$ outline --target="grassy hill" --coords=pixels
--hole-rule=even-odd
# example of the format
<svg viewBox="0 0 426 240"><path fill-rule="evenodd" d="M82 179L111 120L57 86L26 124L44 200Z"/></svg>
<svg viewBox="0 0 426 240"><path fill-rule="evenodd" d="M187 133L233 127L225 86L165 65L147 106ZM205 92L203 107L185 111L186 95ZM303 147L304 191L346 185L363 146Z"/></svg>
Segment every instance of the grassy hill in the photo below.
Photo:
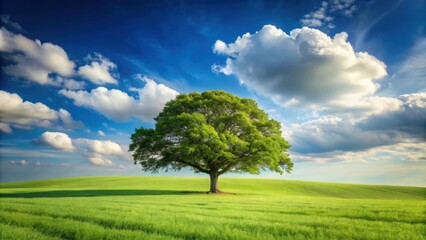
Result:
<svg viewBox="0 0 426 240"><path fill-rule="evenodd" d="M426 209L426 188L364 185L257 179L220 179L220 190L237 194L210 195L202 193L208 189L208 178L148 177L80 177L72 178L0 184L0 225L1 239L425 239Z"/></svg>
<svg viewBox="0 0 426 240"><path fill-rule="evenodd" d="M284 180L262 179L249 179L221 178L219 183L222 190L238 194L288 195L297 196L322 197L353 198L384 199L397 199L426 200L426 188L414 187L385 186L373 185L347 184ZM132 190L138 189L149 190L175 191L178 193L183 191L202 192L207 190L209 185L209 178L157 177L79 177L77 178L69 178L0 184L0 189L23 188L38 189L42 188L53 189L109 189Z"/></svg>

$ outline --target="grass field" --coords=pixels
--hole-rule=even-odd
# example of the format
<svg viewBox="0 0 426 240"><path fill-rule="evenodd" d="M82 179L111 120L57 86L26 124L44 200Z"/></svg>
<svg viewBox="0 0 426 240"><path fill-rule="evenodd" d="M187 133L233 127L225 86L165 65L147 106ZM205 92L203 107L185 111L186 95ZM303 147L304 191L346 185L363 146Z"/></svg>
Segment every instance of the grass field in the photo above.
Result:
<svg viewBox="0 0 426 240"><path fill-rule="evenodd" d="M381 239L400 239L413 240L426 238L426 188L358 185L296 181L249 179L220 179L220 187L223 191L237 193L216 195L202 194L208 187L208 178L138 177L82 177L74 178L0 184L0 227L1 239Z"/></svg>

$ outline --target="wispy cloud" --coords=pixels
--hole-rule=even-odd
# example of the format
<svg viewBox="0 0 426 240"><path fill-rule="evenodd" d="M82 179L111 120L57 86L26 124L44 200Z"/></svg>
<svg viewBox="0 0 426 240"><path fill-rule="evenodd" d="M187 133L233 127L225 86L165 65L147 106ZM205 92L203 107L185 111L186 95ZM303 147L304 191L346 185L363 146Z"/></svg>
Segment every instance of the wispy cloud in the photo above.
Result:
<svg viewBox="0 0 426 240"><path fill-rule="evenodd" d="M10 27L15 30L19 32L23 32L24 31L21 25L18 23L12 21L9 15L0 15L0 20L3 25Z"/></svg>
<svg viewBox="0 0 426 240"><path fill-rule="evenodd" d="M397 0L396 2L391 0L391 4L387 4L382 9L381 7L382 12L381 10L377 15L377 11L371 12L373 13L366 14L361 19L358 26L356 30L355 40L354 45L357 49L361 49L367 36L371 29L372 29L382 20L387 16L393 12L402 2L402 0Z"/></svg>

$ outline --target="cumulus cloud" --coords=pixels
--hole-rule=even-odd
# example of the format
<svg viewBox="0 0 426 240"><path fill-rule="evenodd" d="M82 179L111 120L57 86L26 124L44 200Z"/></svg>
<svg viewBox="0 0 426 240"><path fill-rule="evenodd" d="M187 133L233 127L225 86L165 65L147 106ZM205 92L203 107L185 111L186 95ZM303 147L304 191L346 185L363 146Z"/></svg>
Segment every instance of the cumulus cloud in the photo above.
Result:
<svg viewBox="0 0 426 240"><path fill-rule="evenodd" d="M60 94L74 100L75 105L92 109L102 114L111 119L119 121L123 121L132 117L137 117L143 120L152 121L163 108L165 103L175 98L178 92L162 84L158 84L153 80L148 78L144 78L145 86L141 89L132 88L131 90L137 92L139 98L134 98L121 90L115 89L108 90L107 88L101 87L91 90L91 92L83 91L60 90Z"/></svg>
<svg viewBox="0 0 426 240"><path fill-rule="evenodd" d="M0 131L6 133L12 133L12 129L10 125L11 124L5 123L1 123L0 121Z"/></svg>
<svg viewBox="0 0 426 240"><path fill-rule="evenodd" d="M335 151L358 151L367 149L373 147L395 144L402 140L402 136L396 135L390 135L386 132L374 131L363 131L357 128L356 123L347 120L336 116L323 116L323 117L305 122L301 124L294 124L290 126L291 131L288 139L294 148L291 149L299 153L319 153Z"/></svg>
<svg viewBox="0 0 426 240"><path fill-rule="evenodd" d="M108 155L119 155L123 154L123 150L120 146L120 145L114 142L110 141L93 140L80 138L79 139L75 139L74 141L79 147L80 145L80 149L84 149L86 152L99 154Z"/></svg>
<svg viewBox="0 0 426 240"><path fill-rule="evenodd" d="M363 120L358 123L359 128L365 131L378 130L382 131L403 133L412 138L421 138L426 140L426 92L422 92L418 93L406 94L400 96L397 98L401 103L401 107L395 111L385 111L378 114L375 114L368 118Z"/></svg>
<svg viewBox="0 0 426 240"><path fill-rule="evenodd" d="M87 139L80 139L82 138L74 140L80 151L86 156L88 161L93 164L96 165L108 166L113 164L112 160L108 159L107 156L125 156L126 152L120 145L114 142L110 141L91 140Z"/></svg>
<svg viewBox="0 0 426 240"><path fill-rule="evenodd" d="M337 161L351 158L358 159L369 159L369 155L379 154L383 159L383 154L397 159L414 161L426 158L424 150L419 152L420 146L424 146L424 141L426 138L426 92L405 94L393 99L399 102L397 109L382 110L360 119L355 119L350 117L338 116L324 116L299 124L293 124L287 128L285 136L293 146L294 155L302 161L306 161L316 159L315 161L331 161L333 157ZM357 155L358 152L365 153Z"/></svg>
<svg viewBox="0 0 426 240"><path fill-rule="evenodd" d="M1 90L0 91L0 105L2 106L0 109L0 120L1 126L0 130L4 132L12 132L11 125L16 128L22 128L27 129L32 127L30 126L45 127L52 127L57 126L65 128L70 128L83 127L82 123L74 120L69 112L63 109L56 111L52 109L40 102L34 103L28 101L24 101L18 94L11 93Z"/></svg>
<svg viewBox="0 0 426 240"><path fill-rule="evenodd" d="M39 40L32 40L20 34L13 33L2 27L0 30L0 52L4 54L5 62L11 62L11 64L3 67L4 73L17 77L26 79L33 82L44 85L60 85L51 74L55 74L66 77L73 76L75 63L69 59L67 53L60 46L49 43L43 43Z"/></svg>
<svg viewBox="0 0 426 240"><path fill-rule="evenodd" d="M0 118L2 122L10 123L14 123L22 125L26 125L47 126L51 124L51 121L56 120L58 117L57 112L51 109L47 106L39 102L35 103L25 101L17 94L8 93L8 92L0 90L0 105L2 106L0 110Z"/></svg>
<svg viewBox="0 0 426 240"><path fill-rule="evenodd" d="M100 85L109 84L113 84L117 85L118 83L115 76L117 75L116 71L117 65L112 62L108 59L96 52L93 56L90 55L85 59L91 63L80 67L79 67L78 71L78 75L89 80L94 83Z"/></svg>
<svg viewBox="0 0 426 240"><path fill-rule="evenodd" d="M106 135L103 131L99 130L98 131L98 135L102 136L106 136Z"/></svg>
<svg viewBox="0 0 426 240"><path fill-rule="evenodd" d="M48 131L44 133L37 139L32 141L31 143L41 146L47 146L57 150L66 151L74 151L76 147L74 147L71 139L67 134L59 132L48 132Z"/></svg>
<svg viewBox="0 0 426 240"><path fill-rule="evenodd" d="M332 22L334 17L329 16L336 13L350 18L357 9L355 4L355 0L331 0L329 1L325 1L321 2L321 6L317 9L309 13L304 15L300 21L303 26L318 28L325 27L332 30L335 26Z"/></svg>
<svg viewBox="0 0 426 240"><path fill-rule="evenodd" d="M219 40L215 44L213 49L215 53L227 56L226 65L221 67L213 66L216 70L227 75L235 75L243 85L263 96L271 98L275 103L284 106L293 106L308 107L321 110L345 108L355 106L366 97L374 94L380 85L375 81L387 75L386 65L375 57L365 52L355 52L351 45L347 40L348 35L344 32L336 34L333 38L318 30L305 27L301 29L292 30L289 35L272 25L265 25L260 31L253 34L247 33L240 37L233 43L227 44Z"/></svg>
<svg viewBox="0 0 426 240"><path fill-rule="evenodd" d="M109 166L114 165L113 161L109 158L117 158L127 160L129 160L129 154L126 150L126 146L122 146L113 141L105 140L106 141L87 139L83 138L71 139L67 134L59 132L45 132L37 139L31 141L32 144L41 146L45 146L61 151L72 151L77 152L81 154L86 158L89 163L96 165L105 166Z"/></svg>
<svg viewBox="0 0 426 240"><path fill-rule="evenodd" d="M330 28L334 28L334 25L330 22L334 19L332 17L328 16L327 15L328 6L328 2L322 2L320 8L314 11L304 15L302 19L299 21L301 22L303 26L312 27L321 27L325 25L326 27Z"/></svg>
<svg viewBox="0 0 426 240"><path fill-rule="evenodd" d="M91 154L90 156L89 154L88 161L91 163L95 165L105 166L109 166L113 165L113 162L109 159L108 159L104 156L97 154Z"/></svg>
<svg viewBox="0 0 426 240"><path fill-rule="evenodd" d="M358 9L355 4L355 0L334 0L330 1L330 11L333 12L337 12L345 16L350 17L354 14L354 12Z"/></svg>

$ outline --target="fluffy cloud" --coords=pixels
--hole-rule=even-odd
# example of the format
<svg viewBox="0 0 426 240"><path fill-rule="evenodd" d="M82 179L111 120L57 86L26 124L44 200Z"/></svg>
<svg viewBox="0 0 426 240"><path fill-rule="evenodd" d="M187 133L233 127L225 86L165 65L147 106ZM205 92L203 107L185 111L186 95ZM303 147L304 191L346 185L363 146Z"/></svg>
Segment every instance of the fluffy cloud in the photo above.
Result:
<svg viewBox="0 0 426 240"><path fill-rule="evenodd" d="M103 131L99 130L98 131L98 135L102 136L106 136L106 135Z"/></svg>
<svg viewBox="0 0 426 240"><path fill-rule="evenodd" d="M84 149L86 152L99 154L108 155L119 155L123 154L123 150L120 146L120 145L114 142L110 141L93 140L80 138L75 140L75 143L80 146L80 149Z"/></svg>
<svg viewBox="0 0 426 240"><path fill-rule="evenodd" d="M86 85L86 83L82 81L77 81L73 79L66 79L57 77L56 80L59 85L62 86L67 89L74 90L84 89Z"/></svg>
<svg viewBox="0 0 426 240"><path fill-rule="evenodd" d="M112 157L126 160L130 160L131 158L125 146L121 146L115 142L107 140L106 141L86 139L85 138L71 139L67 134L59 132L44 132L39 138L32 141L31 143L35 145L46 146L52 148L56 150L65 151L72 151L81 153L91 164L103 166L109 166L114 165L113 161L110 158Z"/></svg>
<svg viewBox="0 0 426 240"><path fill-rule="evenodd" d="M39 102L35 103L25 101L17 94L13 94L0 90L0 104L2 107L0 110L0 118L2 122L10 123L14 123L22 125L26 125L47 126L51 124L51 121L56 120L58 117L57 112L51 109L45 105Z"/></svg>
<svg viewBox="0 0 426 240"><path fill-rule="evenodd" d="M0 109L0 121L1 125L0 130L4 132L11 132L11 124L17 128L31 128L31 126L46 127L53 127L59 125L60 122L64 128L70 128L83 127L82 123L74 120L69 112L63 109L56 111L52 109L40 102L34 103L28 101L24 101L19 95L0 90L0 105L2 106Z"/></svg>
<svg viewBox="0 0 426 240"><path fill-rule="evenodd" d="M389 136L388 132L368 131L363 131L357 128L356 123L341 118L336 116L325 116L320 118L308 121L301 124L294 124L290 126L291 131L288 140L293 146L292 150L301 153L320 153L334 151L358 151L367 149L373 147L398 143L402 138L402 136L396 135Z"/></svg>
<svg viewBox="0 0 426 240"><path fill-rule="evenodd" d="M406 94L400 96L397 98L401 103L401 107L395 111L386 111L379 114L375 114L370 117L359 122L358 127L365 131L378 130L382 131L403 133L409 137L426 139L426 92L422 92L418 93Z"/></svg>
<svg viewBox="0 0 426 240"><path fill-rule="evenodd" d="M74 151L76 147L74 147L71 139L67 134L59 132L45 132L37 139L32 141L33 144L41 146L48 146L54 149L64 151Z"/></svg>
<svg viewBox="0 0 426 240"><path fill-rule="evenodd" d="M328 16L327 15L328 6L328 2L322 2L320 8L315 11L309 13L304 15L304 17L299 21L301 22L303 26L312 27L320 27L324 25L328 27L329 28L334 28L334 25L330 22L334 19L332 17Z"/></svg>
<svg viewBox="0 0 426 240"><path fill-rule="evenodd" d="M333 12L337 12L345 16L350 17L354 14L353 13L357 10L357 8L355 4L355 0L333 0L331 1L330 2L330 11Z"/></svg>
<svg viewBox="0 0 426 240"><path fill-rule="evenodd" d="M122 156L126 153L121 146L114 142L110 141L91 140L87 139L76 139L74 141L79 148L79 149L87 158L89 162L95 165L99 165L106 166L113 165L113 162L106 156Z"/></svg>
<svg viewBox="0 0 426 240"><path fill-rule="evenodd" d="M12 133L12 129L10 125L11 124L3 123L0 122L0 132L8 133Z"/></svg>
<svg viewBox="0 0 426 240"><path fill-rule="evenodd" d="M329 116L325 116L299 124L294 124L287 128L285 136L293 146L292 150L300 161L307 161L310 159L317 159L314 161L329 161L334 157L335 160L350 159L367 159L369 154L376 154L380 155L380 151L387 156L386 153L395 158L410 160L415 161L426 157L424 151L419 151L419 146L425 146L422 144L426 138L426 92L406 94L393 99L399 102L398 108L386 111L382 110L361 119L356 119L348 117ZM404 149L400 151L390 151L393 149ZM366 153L357 155L358 152Z"/></svg>
<svg viewBox="0 0 426 240"><path fill-rule="evenodd" d="M78 75L89 80L94 83L99 85L110 84L117 84L118 82L113 75L117 75L116 70L117 66L112 62L98 53L95 53L94 56L89 55L86 59L91 62L90 64L79 67L78 71Z"/></svg>
<svg viewBox="0 0 426 240"><path fill-rule="evenodd" d="M4 54L5 59L12 64L3 67L3 71L7 74L17 77L24 78L30 81L45 85L61 85L56 80L56 78L49 76L52 74L68 77L74 74L74 62L69 59L67 54L60 46L49 43L42 43L38 40L32 40L20 34L13 33L2 27L0 30L0 52Z"/></svg>
<svg viewBox="0 0 426 240"><path fill-rule="evenodd" d="M234 43L226 44L218 39L214 46L214 52L228 57L225 66L213 66L214 69L227 75L235 75L244 85L262 95L270 98L279 105L308 107L325 110L352 107L362 103L365 97L374 94L379 86L375 81L387 75L386 64L365 52L355 52L351 45L347 40L347 34L343 32L337 34L332 38L318 30L305 27L291 31L289 35L272 25L266 25L258 32L252 35L247 33L237 39Z"/></svg>
<svg viewBox="0 0 426 240"><path fill-rule="evenodd" d="M355 5L355 0L331 0L329 1L324 1L321 3L321 7L309 13L304 15L300 21L303 26L319 28L324 27L331 29L335 27L333 23L332 24L333 17L329 16L332 14L337 13L350 18L357 9Z"/></svg>
<svg viewBox="0 0 426 240"><path fill-rule="evenodd" d="M84 91L79 91L61 90L59 93L73 100L75 105L89 108L99 112L109 118L119 121L123 121L132 117L138 117L143 120L152 121L164 107L164 104L170 100L174 99L178 92L162 84L157 84L154 80L144 77L145 85L142 89L137 89L133 88L132 90L137 92L139 97L140 98L136 99L124 92L117 89L113 89L109 90L104 87L98 87L90 92Z"/></svg>

